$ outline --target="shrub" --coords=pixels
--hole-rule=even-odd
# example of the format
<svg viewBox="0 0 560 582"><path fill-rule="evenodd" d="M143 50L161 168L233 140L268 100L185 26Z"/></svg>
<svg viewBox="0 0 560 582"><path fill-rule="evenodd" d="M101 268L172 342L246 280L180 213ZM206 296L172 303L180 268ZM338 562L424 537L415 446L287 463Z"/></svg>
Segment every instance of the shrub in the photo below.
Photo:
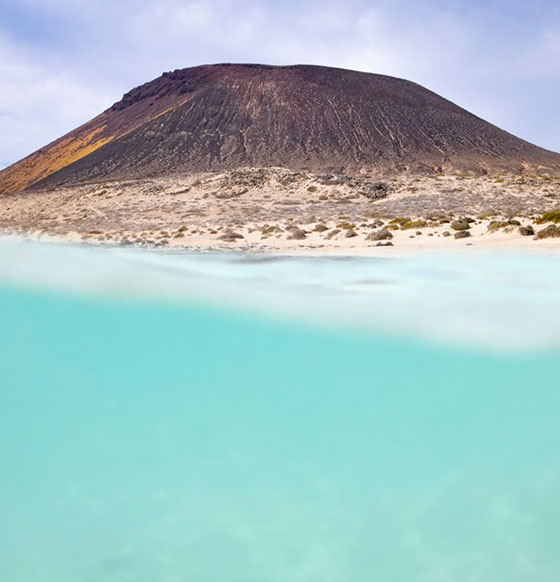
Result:
<svg viewBox="0 0 560 582"><path fill-rule="evenodd" d="M536 220L536 223L539 224L548 223L546 222L560 223L560 209L556 210L553 210L546 213Z"/></svg>
<svg viewBox="0 0 560 582"><path fill-rule="evenodd" d="M454 230L459 231L465 231L469 229L470 229L470 225L468 221L464 220L459 220L451 223L450 227Z"/></svg>
<svg viewBox="0 0 560 582"><path fill-rule="evenodd" d="M408 217L399 217L392 219L389 223L390 226L396 226L397 228L403 225L404 224L409 223L413 220L412 219Z"/></svg>
<svg viewBox="0 0 560 582"><path fill-rule="evenodd" d="M534 238L537 240L549 238L560 238L560 227L554 225L550 225L545 228L537 233Z"/></svg>
<svg viewBox="0 0 560 582"><path fill-rule="evenodd" d="M494 232L498 230L506 227L510 225L509 222L505 221L491 221L489 225L488 226L488 232Z"/></svg>
<svg viewBox="0 0 560 582"><path fill-rule="evenodd" d="M346 221L342 221L336 225L336 228L346 230L351 230L356 228L356 225L348 222Z"/></svg>
<svg viewBox="0 0 560 582"><path fill-rule="evenodd" d="M423 228L427 227L427 222L424 220L420 219L420 220L413 221L409 221L402 224L401 225L401 230L416 229Z"/></svg>

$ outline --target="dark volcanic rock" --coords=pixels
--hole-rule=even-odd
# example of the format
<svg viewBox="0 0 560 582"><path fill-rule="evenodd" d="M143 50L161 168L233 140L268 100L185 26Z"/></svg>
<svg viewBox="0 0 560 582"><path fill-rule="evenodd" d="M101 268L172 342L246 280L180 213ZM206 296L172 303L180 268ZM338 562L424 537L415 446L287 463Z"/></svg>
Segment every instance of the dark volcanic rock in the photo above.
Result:
<svg viewBox="0 0 560 582"><path fill-rule="evenodd" d="M222 240L226 242L235 242L240 239L241 239L245 238L239 233L234 232L234 231L229 230L222 235L218 237L218 240Z"/></svg>
<svg viewBox="0 0 560 582"><path fill-rule="evenodd" d="M281 166L296 170L328 172L332 179L341 174L357 175L360 170L391 171L491 171L560 170L560 156L514 137L415 83L386 76L315 66L292 66L282 67L226 64L191 68L172 72L127 93L122 100L93 120L22 161L0 173L0 193L39 183L48 186L94 181L134 179L200 171L230 170L235 168ZM386 197L388 185L382 183L361 193L374 199Z"/></svg>
<svg viewBox="0 0 560 582"><path fill-rule="evenodd" d="M471 233L467 230L463 230L455 233L454 238L456 239L460 239L467 238L471 237Z"/></svg>
<svg viewBox="0 0 560 582"><path fill-rule="evenodd" d="M532 236L536 233L535 232L532 226L528 225L529 226L521 226L519 229L519 233L523 236Z"/></svg>
<svg viewBox="0 0 560 582"><path fill-rule="evenodd" d="M387 229L382 229L382 230L374 232L373 232L368 235L366 240L371 241L376 241L389 240L393 238L393 236L391 232Z"/></svg>
<svg viewBox="0 0 560 582"><path fill-rule="evenodd" d="M362 188L360 193L366 197L372 200L377 200L387 198L391 190L391 186L385 182L380 181L376 181Z"/></svg>
<svg viewBox="0 0 560 582"><path fill-rule="evenodd" d="M307 238L306 232L298 227L294 227L289 229L291 234L288 236L288 240L303 240Z"/></svg>

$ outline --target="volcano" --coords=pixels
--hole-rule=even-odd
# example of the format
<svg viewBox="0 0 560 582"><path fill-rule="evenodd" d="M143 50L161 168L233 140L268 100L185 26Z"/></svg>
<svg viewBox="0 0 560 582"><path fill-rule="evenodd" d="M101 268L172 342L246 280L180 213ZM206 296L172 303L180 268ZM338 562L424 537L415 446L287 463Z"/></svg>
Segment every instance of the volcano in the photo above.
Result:
<svg viewBox="0 0 560 582"><path fill-rule="evenodd" d="M0 172L0 193L24 190L31 187L51 187L94 182L127 180L228 170L244 167L282 167L313 172L372 173L430 172L504 173L560 173L560 156L515 137L415 83L392 77L340 69L306 65L280 66L222 64L202 66L170 72L125 94L121 101L82 126Z"/></svg>

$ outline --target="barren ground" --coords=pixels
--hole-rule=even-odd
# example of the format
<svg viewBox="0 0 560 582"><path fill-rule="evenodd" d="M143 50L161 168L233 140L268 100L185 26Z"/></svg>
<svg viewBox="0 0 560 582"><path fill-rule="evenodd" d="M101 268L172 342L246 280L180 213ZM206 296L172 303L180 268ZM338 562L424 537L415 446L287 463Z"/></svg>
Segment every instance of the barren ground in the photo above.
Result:
<svg viewBox="0 0 560 582"><path fill-rule="evenodd" d="M76 187L24 192L0 196L0 229L4 232L95 243L195 249L216 249L229 248L278 252L321 250L358 253L389 242L402 249L452 247L469 245L523 248L560 248L560 238L534 239L533 235L521 232L520 227L531 227L536 233L551 225L537 220L545 213L560 208L560 178L516 176L402 176L378 180L370 177L354 178L336 175L314 175L277 168L261 169L256 168L217 173L124 182L90 184ZM463 238L455 238L457 223L467 220L469 228ZM391 237L375 238L386 229Z"/></svg>

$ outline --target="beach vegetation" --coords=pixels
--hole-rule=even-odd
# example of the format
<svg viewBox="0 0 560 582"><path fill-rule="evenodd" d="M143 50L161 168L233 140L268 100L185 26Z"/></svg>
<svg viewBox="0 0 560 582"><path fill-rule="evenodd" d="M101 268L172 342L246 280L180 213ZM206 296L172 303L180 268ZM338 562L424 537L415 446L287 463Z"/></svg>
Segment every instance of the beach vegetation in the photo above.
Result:
<svg viewBox="0 0 560 582"><path fill-rule="evenodd" d="M560 227L554 224L551 224L542 230L537 233L534 238L537 240L551 238L560 238Z"/></svg>
<svg viewBox="0 0 560 582"><path fill-rule="evenodd" d="M556 209L545 213L540 217L536 221L537 224L543 224L549 222L556 223L554 224L560 223L560 209Z"/></svg>
<svg viewBox="0 0 560 582"><path fill-rule="evenodd" d="M323 224L317 224L313 230L315 232L324 232L328 230L329 230L328 227Z"/></svg>
<svg viewBox="0 0 560 582"><path fill-rule="evenodd" d="M401 229L404 230L415 229L424 228L428 226L426 220L420 219L419 220L413 221L411 220L402 224L401 225Z"/></svg>
<svg viewBox="0 0 560 582"><path fill-rule="evenodd" d="M452 222L450 226L453 230L460 231L465 231L469 229L470 229L470 225L469 220L465 219L463 220L459 220Z"/></svg>
<svg viewBox="0 0 560 582"><path fill-rule="evenodd" d="M356 225L347 221L341 221L343 222L339 222L336 226L336 228L344 230L351 230L356 228Z"/></svg>
<svg viewBox="0 0 560 582"><path fill-rule="evenodd" d="M408 217L397 217L392 219L389 223L389 225L394 226L400 227L401 226L412 221L412 219Z"/></svg>
<svg viewBox="0 0 560 582"><path fill-rule="evenodd" d="M510 223L507 221L498 221L494 220L496 221L491 221L488 226L488 232L495 232L503 228L510 226Z"/></svg>

